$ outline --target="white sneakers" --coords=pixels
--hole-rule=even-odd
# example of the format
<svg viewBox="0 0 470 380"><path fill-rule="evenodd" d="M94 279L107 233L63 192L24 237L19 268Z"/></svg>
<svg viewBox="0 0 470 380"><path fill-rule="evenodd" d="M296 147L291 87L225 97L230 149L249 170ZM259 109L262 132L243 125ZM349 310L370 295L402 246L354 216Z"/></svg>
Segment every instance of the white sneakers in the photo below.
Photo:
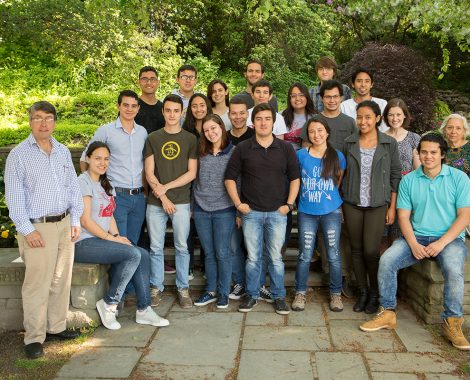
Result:
<svg viewBox="0 0 470 380"><path fill-rule="evenodd" d="M106 302L102 299L98 301L97 300L96 307L99 314L103 325L107 328L113 330L117 330L121 328L121 327L120 323L116 320L116 312L106 307Z"/></svg>
<svg viewBox="0 0 470 380"><path fill-rule="evenodd" d="M102 324L108 329L113 330L117 330L121 328L120 323L116 320L117 312L109 308L103 299L101 299L96 303L96 307L101 319ZM161 317L149 306L143 311L136 311L136 323L147 325L151 325L157 327L162 327L170 325L167 319Z"/></svg>
<svg viewBox="0 0 470 380"><path fill-rule="evenodd" d="M167 326L169 325L169 321L166 319L159 316L158 315L149 305L143 312L136 310L136 323L147 325L150 325L158 327L162 327Z"/></svg>

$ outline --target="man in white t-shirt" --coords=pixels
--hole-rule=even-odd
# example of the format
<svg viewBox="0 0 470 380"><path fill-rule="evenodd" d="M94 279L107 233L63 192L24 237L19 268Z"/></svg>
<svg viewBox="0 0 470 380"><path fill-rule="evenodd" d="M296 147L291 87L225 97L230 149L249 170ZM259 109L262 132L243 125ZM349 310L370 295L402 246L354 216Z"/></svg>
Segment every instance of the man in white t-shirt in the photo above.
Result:
<svg viewBox="0 0 470 380"><path fill-rule="evenodd" d="M383 99L374 97L371 96L371 90L373 86L373 73L368 69L359 67L361 68L356 69L352 75L352 86L355 91L355 94L353 98L346 100L341 103L341 112L355 119L356 119L356 108L359 103L366 100L371 100L377 103L381 110L382 114L387 104L387 101ZM385 132L388 128L383 120L379 128L380 132Z"/></svg>
<svg viewBox="0 0 470 380"><path fill-rule="evenodd" d="M273 89L271 85L268 81L262 79L252 84L252 96L256 107L259 104L265 103L269 103L273 95ZM280 139L284 139L284 134L288 132L283 116L279 113L276 113L276 118L273 129L273 133L276 137ZM248 110L249 115L248 116L247 127L253 127L253 124L251 116L254 107Z"/></svg>

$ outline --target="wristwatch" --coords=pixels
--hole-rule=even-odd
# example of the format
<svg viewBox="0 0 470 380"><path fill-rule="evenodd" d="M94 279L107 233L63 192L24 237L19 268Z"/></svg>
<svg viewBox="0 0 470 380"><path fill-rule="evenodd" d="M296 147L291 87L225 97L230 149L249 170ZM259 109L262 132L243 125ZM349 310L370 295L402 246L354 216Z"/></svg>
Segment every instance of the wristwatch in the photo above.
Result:
<svg viewBox="0 0 470 380"><path fill-rule="evenodd" d="M294 211L295 209L295 204L291 204L287 203L287 205L290 211Z"/></svg>

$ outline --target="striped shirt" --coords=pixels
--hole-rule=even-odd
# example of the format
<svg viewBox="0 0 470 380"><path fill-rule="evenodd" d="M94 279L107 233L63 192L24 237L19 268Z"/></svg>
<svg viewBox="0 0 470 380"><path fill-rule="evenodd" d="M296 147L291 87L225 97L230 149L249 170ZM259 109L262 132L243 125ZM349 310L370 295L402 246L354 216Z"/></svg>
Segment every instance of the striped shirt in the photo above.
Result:
<svg viewBox="0 0 470 380"><path fill-rule="evenodd" d="M96 141L101 141L107 144L110 150L110 160L107 175L115 187L132 188L139 188L143 186L143 170L144 166L143 157L143 152L147 136L147 132L145 128L135 123L132 132L128 133L123 127L119 116L115 121L104 125L98 128L88 145ZM85 162L87 146L81 156L80 160Z"/></svg>
<svg viewBox="0 0 470 380"><path fill-rule="evenodd" d="M81 193L69 150L52 137L50 139L52 147L50 155L46 154L38 145L33 135L31 133L28 138L22 142L11 151L6 161L5 178L6 200L11 220L15 223L17 231L24 236L36 230L30 220L50 215L57 215L69 210L72 226L80 226L80 217L83 211L83 206Z"/></svg>

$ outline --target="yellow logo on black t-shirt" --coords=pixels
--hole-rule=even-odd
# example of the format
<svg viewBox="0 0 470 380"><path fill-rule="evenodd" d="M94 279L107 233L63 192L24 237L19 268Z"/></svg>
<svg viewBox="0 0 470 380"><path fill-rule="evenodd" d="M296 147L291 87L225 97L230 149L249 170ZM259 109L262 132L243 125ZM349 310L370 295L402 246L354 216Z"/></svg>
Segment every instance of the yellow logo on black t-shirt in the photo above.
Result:
<svg viewBox="0 0 470 380"><path fill-rule="evenodd" d="M168 160L172 160L178 157L180 152L180 147L177 142L171 141L165 143L162 147L162 155Z"/></svg>

